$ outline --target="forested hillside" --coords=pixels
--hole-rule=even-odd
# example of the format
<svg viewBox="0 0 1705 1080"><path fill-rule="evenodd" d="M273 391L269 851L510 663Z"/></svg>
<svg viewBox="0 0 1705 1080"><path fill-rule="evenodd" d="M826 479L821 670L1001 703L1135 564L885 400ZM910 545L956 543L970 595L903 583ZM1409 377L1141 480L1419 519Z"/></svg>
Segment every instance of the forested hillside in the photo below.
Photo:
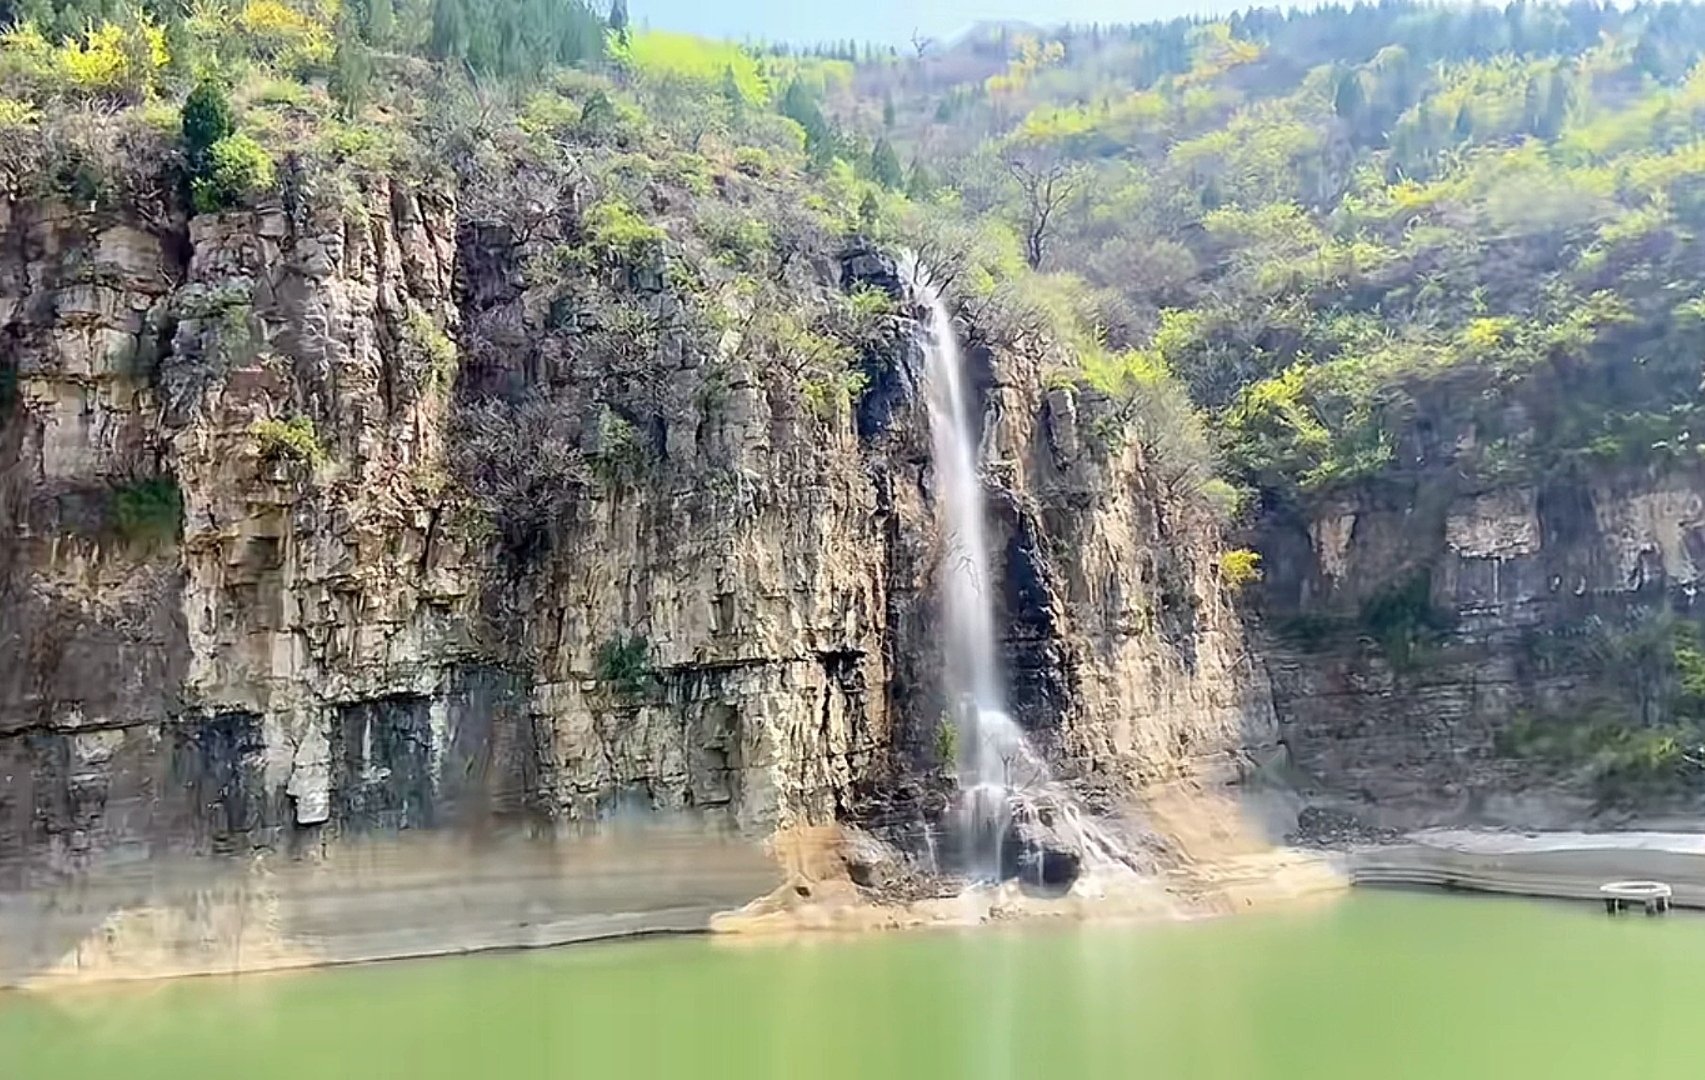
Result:
<svg viewBox="0 0 1705 1080"><path fill-rule="evenodd" d="M812 229L924 246L980 332L1057 346L1060 375L1120 400L1123 428L1186 488L1205 484L1210 471L1267 492L1318 491L1401 464L1419 386L1449 382L1487 413L1485 439L1462 452L1462 467L1491 473L1559 467L1574 459L1690 455L1705 313L1700 248L1689 241L1705 210L1703 9L1691 5L1442 7L1395 3L1129 27L983 28L961 42L749 48L630 28L626 5L595 11L577 0L268 0L141 4L33 1L0 5L0 123L19 150L0 165L9 190L54 186L93 200L187 183L207 210L268 187L284 154L321 157L341 169L456 170L473 201L463 216L522 230L578 200L601 244L622 250L706 240L740 277ZM653 232L654 209L628 205L658 175L691 191L731 181L774 195L691 217L696 238ZM198 84L218 108L213 130L197 135L176 106ZM1497 419L1517 405L1546 419L1504 433ZM856 377L826 369L817 382L856 395ZM1213 438L1191 425L1193 405Z"/></svg>
<svg viewBox="0 0 1705 1080"><path fill-rule="evenodd" d="M1385 4L1302 14L1253 13L1222 23L1076 31L1030 38L1011 32L858 74L865 98L892 102L892 137L975 218L1007 221L1030 264L1054 276L1050 289L1114 356L1086 352L1086 376L1101 389L1138 396L1165 371L1182 380L1217 432L1227 475L1274 493L1325 489L1413 461L1417 392L1441 384L1483 415L1482 442L1458 449L1460 467L1492 474L1559 468L1578 458L1635 460L1695 454L1694 415L1705 335L1705 262L1692 238L1705 213L1704 73L1695 67L1705 32L1701 10L1687 6L1446 8ZM858 114L877 133L876 109Z"/></svg>

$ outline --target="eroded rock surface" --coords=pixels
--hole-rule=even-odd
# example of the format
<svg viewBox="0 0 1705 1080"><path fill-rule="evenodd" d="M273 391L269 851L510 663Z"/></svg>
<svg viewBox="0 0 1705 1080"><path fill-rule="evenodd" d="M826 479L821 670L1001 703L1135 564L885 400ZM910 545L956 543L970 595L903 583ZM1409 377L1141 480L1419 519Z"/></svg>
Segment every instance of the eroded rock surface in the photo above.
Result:
<svg viewBox="0 0 1705 1080"><path fill-rule="evenodd" d="M712 365L693 342L662 334L638 372L584 347L572 322L521 283L501 242L458 227L453 193L378 178L334 199L298 171L277 202L243 212L149 220L43 202L11 202L0 219L0 331L15 392L0 433L0 501L14 528L0 542L0 889L46 889L119 860L183 853L233 860L313 860L359 836L422 829L522 828L547 832L630 816L683 815L760 838L777 828L852 820L911 850L948 805L938 664L933 480L906 301L886 345L865 358L871 385L854 410L816 410L766 382L737 334L724 336ZM1143 780L1205 775L1219 783L1276 736L1267 683L1213 570L1218 527L1159 491L1135 448L1092 445L1080 435L1099 403L1042 387L1044 358L986 344L972 349L985 433L1013 713L1069 781L1110 807ZM609 471L576 488L548 547L520 547L482 516L453 460L459 415L474 387L546 385L586 461L610 462L637 444L644 471ZM817 263L815 288L899 287L893 265L871 251ZM634 278L625 303L667 322L672 302L659 280Z"/></svg>

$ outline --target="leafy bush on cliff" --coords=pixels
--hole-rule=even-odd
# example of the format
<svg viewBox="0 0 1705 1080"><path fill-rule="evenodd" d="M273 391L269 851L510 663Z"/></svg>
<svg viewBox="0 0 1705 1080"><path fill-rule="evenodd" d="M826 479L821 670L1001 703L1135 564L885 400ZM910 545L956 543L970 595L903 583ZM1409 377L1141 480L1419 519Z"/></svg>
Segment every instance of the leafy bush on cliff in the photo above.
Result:
<svg viewBox="0 0 1705 1080"><path fill-rule="evenodd" d="M1236 549L1222 552L1218 560L1218 572L1221 580L1227 588L1235 592L1260 580L1262 576L1260 566L1261 558L1259 554L1249 549Z"/></svg>
<svg viewBox="0 0 1705 1080"><path fill-rule="evenodd" d="M1358 619L1359 630L1378 644L1388 661L1395 667L1402 668L1414 665L1428 647L1435 645L1452 626L1452 613L1434 605L1431 594L1432 584L1430 573L1422 571L1413 574L1405 580L1388 585L1373 594L1361 606Z"/></svg>
<svg viewBox="0 0 1705 1080"><path fill-rule="evenodd" d="M625 693L636 693L643 689L651 677L650 643L643 635L634 634L626 636L619 636L603 643L599 648L596 659L596 674L598 679L611 685Z"/></svg>
<svg viewBox="0 0 1705 1080"><path fill-rule="evenodd" d="M119 487L113 492L113 522L119 537L127 543L138 546L149 547L174 541L182 529L183 511L182 494L176 481L168 476L136 481Z"/></svg>
<svg viewBox="0 0 1705 1080"><path fill-rule="evenodd" d="M433 318L418 308L411 307L403 322L404 345L413 364L424 373L424 382L427 388L436 391L447 390L453 381L457 370L459 358L455 343Z"/></svg>
<svg viewBox="0 0 1705 1080"><path fill-rule="evenodd" d="M218 140L208 149L204 175L193 177L191 190L194 209L200 213L208 213L235 206L251 195L270 189L275 184L275 169L270 154L247 134L239 133Z"/></svg>
<svg viewBox="0 0 1705 1080"><path fill-rule="evenodd" d="M284 420L268 418L255 421L248 429L263 457L276 460L281 459L293 460L315 466L323 464L329 460L329 455L320 441L312 419L302 416L294 416Z"/></svg>
<svg viewBox="0 0 1705 1080"><path fill-rule="evenodd" d="M661 254L666 235L663 230L639 217L630 206L618 199L609 199L596 205L587 213L584 223L593 246L605 258L619 264L629 265L643 263Z"/></svg>

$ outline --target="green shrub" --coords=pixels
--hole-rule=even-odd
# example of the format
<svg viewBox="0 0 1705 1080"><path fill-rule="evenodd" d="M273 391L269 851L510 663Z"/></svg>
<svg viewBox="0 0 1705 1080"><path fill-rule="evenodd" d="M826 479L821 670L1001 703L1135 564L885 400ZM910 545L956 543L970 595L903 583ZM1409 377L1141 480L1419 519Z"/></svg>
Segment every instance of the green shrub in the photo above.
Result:
<svg viewBox="0 0 1705 1080"><path fill-rule="evenodd" d="M865 283L858 283L848 295L854 315L861 320L875 320L891 316L896 312L893 298L884 290Z"/></svg>
<svg viewBox="0 0 1705 1080"><path fill-rule="evenodd" d="M1204 502L1224 522L1234 521L1241 516L1249 504L1252 493L1246 488L1241 488L1219 477L1212 477L1201 485L1200 494Z"/></svg>
<svg viewBox="0 0 1705 1080"><path fill-rule="evenodd" d="M1691 725L1644 726L1612 705L1600 704L1573 715L1519 715L1494 736L1494 750L1499 756L1539 765L1590 783L1598 797L1607 801L1630 802L1676 795L1702 780L1700 760L1702 733Z"/></svg>
<svg viewBox="0 0 1705 1080"><path fill-rule="evenodd" d="M116 489L113 495L114 526L121 539L130 544L149 547L175 540L181 531L183 516L182 494L175 480L167 476L138 481Z"/></svg>
<svg viewBox="0 0 1705 1080"><path fill-rule="evenodd" d="M275 170L270 154L249 136L240 133L220 139L209 147L205 171L193 178L191 189L194 208L198 213L211 213L236 205L251 194L271 188L275 180Z"/></svg>
<svg viewBox="0 0 1705 1080"><path fill-rule="evenodd" d="M620 125L620 118L616 108L607 93L600 89L593 92L581 108L578 123L579 135L588 142L597 144L614 138Z"/></svg>
<svg viewBox="0 0 1705 1080"><path fill-rule="evenodd" d="M426 385L431 389L441 391L449 388L454 379L458 364L458 354L455 344L444 330L428 315L417 308L410 308L404 327L405 342L418 356L426 371Z"/></svg>
<svg viewBox="0 0 1705 1080"><path fill-rule="evenodd" d="M742 146L735 151L733 165L736 171L751 177L758 178L768 175L774 171L773 159L769 153L762 148L747 146Z"/></svg>
<svg viewBox="0 0 1705 1080"><path fill-rule="evenodd" d="M671 155L664 164L664 175L696 196L709 196L713 190L712 170L709 160L697 153L677 153Z"/></svg>
<svg viewBox="0 0 1705 1080"><path fill-rule="evenodd" d="M249 432L256 440L262 455L271 460L288 459L316 466L323 464L328 460L328 454L319 440L313 421L305 416L294 416L287 420L267 419L254 421Z"/></svg>
<svg viewBox="0 0 1705 1080"><path fill-rule="evenodd" d="M720 262L735 268L753 269L761 265L773 251L774 239L769 225L759 217L728 214L705 215L701 220L701 228Z"/></svg>
<svg viewBox="0 0 1705 1080"><path fill-rule="evenodd" d="M634 634L630 636L618 636L607 641L599 648L596 660L596 675L599 680L613 685L624 693L636 693L644 689L652 674L650 663L650 644L643 635Z"/></svg>
<svg viewBox="0 0 1705 1080"><path fill-rule="evenodd" d="M1308 612L1275 619L1272 627L1276 635L1293 646L1309 652L1320 651L1351 628L1349 620L1330 614L1315 612Z"/></svg>
<svg viewBox="0 0 1705 1080"><path fill-rule="evenodd" d="M607 199L591 208L586 214L584 223L591 245L611 262L630 265L649 262L662 252L666 234L662 228L650 224L636 214L632 208L618 199Z"/></svg>
<svg viewBox="0 0 1705 1080"><path fill-rule="evenodd" d="M356 123L330 122L319 140L321 148L337 161L344 162L366 171L377 173L390 169L397 161L402 144L398 133L394 130Z"/></svg>
<svg viewBox="0 0 1705 1080"><path fill-rule="evenodd" d="M804 379L801 386L802 396L815 415L826 420L835 418L860 399L869 385L869 377L864 371L849 368L824 372Z"/></svg>
<svg viewBox="0 0 1705 1080"><path fill-rule="evenodd" d="M1410 666L1417 658L1418 651L1439 641L1453 624L1449 613L1434 607L1431 601L1431 576L1421 571L1405 581L1377 592L1361 605L1358 621L1362 630L1378 644L1391 664L1399 668Z"/></svg>
<svg viewBox="0 0 1705 1080"><path fill-rule="evenodd" d="M957 761L958 745L958 729L951 717L944 714L939 720L935 734L934 749L937 761L943 765L952 765Z"/></svg>
<svg viewBox="0 0 1705 1080"><path fill-rule="evenodd" d="M586 456L593 475L609 486L634 483L644 475L650 466L650 454L639 430L629 420L607 407L600 412L599 423L600 427L597 449Z"/></svg>

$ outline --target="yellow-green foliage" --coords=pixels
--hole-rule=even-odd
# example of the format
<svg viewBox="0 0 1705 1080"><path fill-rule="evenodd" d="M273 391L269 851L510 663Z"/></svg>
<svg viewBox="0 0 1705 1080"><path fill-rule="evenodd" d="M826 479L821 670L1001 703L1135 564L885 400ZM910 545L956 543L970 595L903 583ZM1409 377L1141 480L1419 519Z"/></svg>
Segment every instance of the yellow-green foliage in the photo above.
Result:
<svg viewBox="0 0 1705 1080"><path fill-rule="evenodd" d="M294 416L286 420L268 418L255 421L249 429L263 457L275 459L289 459L316 466L324 464L328 459L328 454L319 440L313 420L304 416Z"/></svg>
<svg viewBox="0 0 1705 1080"><path fill-rule="evenodd" d="M1473 62L1455 66L1449 70L1446 85L1431 100L1432 112L1441 118L1441 123L1453 124L1464 108L1470 110L1475 138L1481 142L1519 132L1523 122L1526 91L1530 79L1549 73L1551 65L1547 63L1531 63L1506 55L1484 62Z"/></svg>
<svg viewBox="0 0 1705 1080"><path fill-rule="evenodd" d="M680 80L709 84L718 83L732 74L734 84L747 102L757 105L768 104L772 92L758 61L749 51L737 44L706 39L687 34L662 31L644 31L629 34L626 40L615 40L611 46L611 57L642 80L657 83Z"/></svg>
<svg viewBox="0 0 1705 1080"><path fill-rule="evenodd" d="M0 129L33 127L38 124L41 116L40 110L31 103L11 98L0 97Z"/></svg>
<svg viewBox="0 0 1705 1080"><path fill-rule="evenodd" d="M288 68L304 62L323 63L330 60L332 52L332 17L336 9L321 10L309 5L298 7L276 0L247 0L236 10L232 23L251 51L257 56L280 61Z"/></svg>
<svg viewBox="0 0 1705 1080"><path fill-rule="evenodd" d="M1023 35L1016 40L1013 56L1005 72L988 78L985 82L985 89L992 96L1012 95L1024 89L1041 70L1061 63L1065 57L1065 46L1059 41L1041 42L1033 36Z"/></svg>
<svg viewBox="0 0 1705 1080"><path fill-rule="evenodd" d="M849 61L816 57L766 57L761 61L760 68L768 85L773 88L781 88L795 82L801 83L821 98L850 88L853 84L857 67Z"/></svg>
<svg viewBox="0 0 1705 1080"><path fill-rule="evenodd" d="M525 101L518 123L523 130L535 134L547 134L573 131L579 124L585 107L551 89L535 91Z"/></svg>
<svg viewBox="0 0 1705 1080"><path fill-rule="evenodd" d="M416 352L426 371L427 386L436 391L447 390L454 379L458 364L458 354L455 344L444 330L424 311L411 307L404 323L405 341Z"/></svg>
<svg viewBox="0 0 1705 1080"><path fill-rule="evenodd" d="M664 230L641 219L628 204L611 197L595 205L585 215L584 225L592 246L606 259L615 262L633 264L646 261L661 253L666 236Z"/></svg>
<svg viewBox="0 0 1705 1080"><path fill-rule="evenodd" d="M0 75L10 71L36 82L74 94L122 96L140 100L153 93L169 58L163 30L144 15L137 15L123 23L107 21L91 25L81 34L53 46L33 23L25 22L14 26L0 36Z"/></svg>
<svg viewBox="0 0 1705 1080"><path fill-rule="evenodd" d="M1097 349L1085 353L1079 358L1085 384L1109 396L1116 396L1163 383L1171 379L1172 375L1164 359L1157 350L1131 350L1115 353Z"/></svg>
<svg viewBox="0 0 1705 1080"><path fill-rule="evenodd" d="M774 245L774 238L768 223L758 216L722 215L701 219L701 228L720 261L728 265L748 269L753 268L769 255Z"/></svg>
<svg viewBox="0 0 1705 1080"><path fill-rule="evenodd" d="M1260 580L1263 574L1260 568L1261 556L1250 549L1235 549L1222 552L1218 561L1219 576L1223 584L1232 591L1238 591L1248 585Z"/></svg>
<svg viewBox="0 0 1705 1080"><path fill-rule="evenodd" d="M775 167L771 155L761 148L746 146L736 149L733 163L735 170L752 177L759 178L770 174Z"/></svg>
<svg viewBox="0 0 1705 1080"><path fill-rule="evenodd" d="M1222 22L1214 22L1197 27L1192 33L1192 65L1188 74L1181 79L1181 83L1201 83L1218 78L1235 67L1251 63L1260 58L1262 50L1260 44L1235 37L1229 24Z"/></svg>
<svg viewBox="0 0 1705 1080"><path fill-rule="evenodd" d="M1472 320L1463 332L1463 343L1472 354L1490 354L1505 345L1513 336L1517 323L1515 319L1508 317L1483 317Z"/></svg>
<svg viewBox="0 0 1705 1080"><path fill-rule="evenodd" d="M270 155L250 136L240 132L218 140L209 149L209 170L206 176L197 177L192 183L192 193L195 209L202 213L214 212L235 205L248 196L271 188L275 181L275 169Z"/></svg>
<svg viewBox="0 0 1705 1080"><path fill-rule="evenodd" d="M1263 104L1236 114L1222 129L1176 144L1170 154L1170 163L1200 184L1210 184L1225 199L1252 205L1277 199L1294 199L1309 194L1301 189L1297 161L1318 148L1324 136L1318 128L1289 117L1282 106Z"/></svg>

